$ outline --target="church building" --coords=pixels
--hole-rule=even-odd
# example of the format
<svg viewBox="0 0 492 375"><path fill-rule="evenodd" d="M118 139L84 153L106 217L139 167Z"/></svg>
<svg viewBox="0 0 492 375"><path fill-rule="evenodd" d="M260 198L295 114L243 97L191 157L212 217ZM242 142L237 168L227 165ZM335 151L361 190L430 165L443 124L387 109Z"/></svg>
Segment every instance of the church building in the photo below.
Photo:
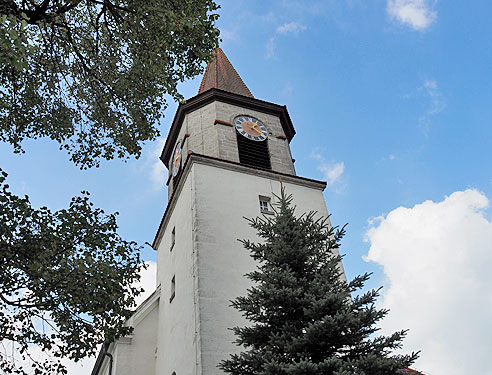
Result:
<svg viewBox="0 0 492 375"><path fill-rule="evenodd" d="M229 328L248 324L241 314L230 306L230 301L245 293L251 282L243 276L255 268L255 263L238 239L258 240L255 232L244 219L273 214L272 208L283 184L287 194L292 194L297 213L316 211L323 216L329 216L323 196L325 182L297 176L289 144L296 132L286 107L255 98L219 47L212 62L208 64L197 95L179 105L160 158L168 169L168 203L153 242L153 247L157 253L157 288L151 296L139 306L127 324L135 328L131 336L121 338L102 349L91 375L218 375L223 373L216 365L242 349L234 343L235 337Z"/></svg>

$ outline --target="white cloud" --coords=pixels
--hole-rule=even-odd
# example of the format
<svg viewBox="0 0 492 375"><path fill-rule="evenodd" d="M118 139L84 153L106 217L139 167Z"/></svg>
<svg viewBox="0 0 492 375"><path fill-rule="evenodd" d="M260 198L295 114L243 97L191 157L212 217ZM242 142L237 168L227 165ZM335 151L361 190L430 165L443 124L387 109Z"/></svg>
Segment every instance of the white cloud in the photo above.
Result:
<svg viewBox="0 0 492 375"><path fill-rule="evenodd" d="M320 163L317 167L318 170L323 173L323 177L326 181L328 186L332 186L341 182L342 176L345 170L344 162L328 162L322 154L323 148L317 147L314 148L309 156L312 159L316 160ZM340 192L341 190L337 191Z"/></svg>
<svg viewBox="0 0 492 375"><path fill-rule="evenodd" d="M220 30L220 37L225 41L229 40L232 41L236 41L238 38L238 33L237 26L234 30L228 29L224 29L224 28Z"/></svg>
<svg viewBox="0 0 492 375"><path fill-rule="evenodd" d="M405 25L409 26L415 30L421 31L427 29L437 17L437 13L431 9L427 0L387 0L387 11L391 19L395 19Z"/></svg>
<svg viewBox="0 0 492 375"><path fill-rule="evenodd" d="M394 154L390 153L388 156L384 156L380 159L384 161L388 160L391 161L392 161L396 160L396 156Z"/></svg>
<svg viewBox="0 0 492 375"><path fill-rule="evenodd" d="M334 163L328 164L324 163L318 167L318 171L319 170L323 173L324 177L327 182L328 185L332 185L340 180L341 177L344 172L345 167L344 166L344 162L337 162L339 163Z"/></svg>
<svg viewBox="0 0 492 375"><path fill-rule="evenodd" d="M292 33L296 34L302 31L306 30L306 26L300 24L296 22L289 22L291 23L286 23L282 25L277 27L276 32L280 34L285 34Z"/></svg>
<svg viewBox="0 0 492 375"><path fill-rule="evenodd" d="M296 22L289 22L291 23L286 23L277 27L275 36L270 37L265 45L265 59L271 59L275 54L275 49L276 35L281 34L281 35L292 34L296 34L307 29L305 26Z"/></svg>
<svg viewBox="0 0 492 375"><path fill-rule="evenodd" d="M275 37L270 37L265 46L265 51L266 49L265 55L265 59L269 59L273 57L275 53Z"/></svg>
<svg viewBox="0 0 492 375"><path fill-rule="evenodd" d="M309 156L312 159L324 161L325 159L321 152L322 152L322 149L318 147L314 148Z"/></svg>
<svg viewBox="0 0 492 375"><path fill-rule="evenodd" d="M488 197L476 190L457 191L440 202L426 201L411 208L399 207L384 217L379 217L370 223L371 227L365 235L370 244L370 249L366 259L382 265L388 281L380 300L381 306L391 310L381 324L384 334L406 328L410 330L404 342L404 352L422 350L421 356L414 367L430 374L460 375L465 374L491 374L489 357L492 352L492 325L489 320L492 315L492 274L489 269L492 262L492 223L485 218L484 211L489 205Z"/></svg>
<svg viewBox="0 0 492 375"><path fill-rule="evenodd" d="M149 164L152 165L150 169L151 173L150 177L156 190L162 189L167 180L168 174L166 168L160 159L160 156L167 138L158 138L152 148L148 155Z"/></svg>
<svg viewBox="0 0 492 375"><path fill-rule="evenodd" d="M436 80L426 80L423 85L420 89L424 91L426 96L430 99L430 104L426 112L419 119L419 124L423 131L426 136L428 135L430 127L432 117L442 112L446 107L446 102L442 94L439 89Z"/></svg>
<svg viewBox="0 0 492 375"><path fill-rule="evenodd" d="M293 87L291 83L290 82L286 82L281 92L284 97L291 97L293 93Z"/></svg>
<svg viewBox="0 0 492 375"><path fill-rule="evenodd" d="M268 13L261 16L260 16L262 21L266 23L272 23L276 22L278 13L272 12L274 11L269 11Z"/></svg>
<svg viewBox="0 0 492 375"><path fill-rule="evenodd" d="M146 261L147 269L140 271L141 280L136 285L146 290L136 298L137 305L140 305L146 299L155 291L156 287L156 278L157 266L156 262L150 261Z"/></svg>
<svg viewBox="0 0 492 375"><path fill-rule="evenodd" d="M426 80L423 86L431 100L431 106L429 110L429 114L433 115L441 112L445 109L446 105L445 101L441 93L438 88L437 82L434 80Z"/></svg>

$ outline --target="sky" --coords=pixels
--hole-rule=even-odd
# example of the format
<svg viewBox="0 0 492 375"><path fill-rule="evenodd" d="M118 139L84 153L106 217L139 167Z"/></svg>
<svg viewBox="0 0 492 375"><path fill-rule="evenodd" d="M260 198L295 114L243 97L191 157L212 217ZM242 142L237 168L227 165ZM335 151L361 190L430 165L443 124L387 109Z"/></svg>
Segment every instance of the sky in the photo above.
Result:
<svg viewBox="0 0 492 375"><path fill-rule="evenodd" d="M382 334L409 328L402 352L421 350L421 356L413 367L430 375L492 374L488 360L492 351L492 272L492 212L489 207L492 196L492 42L491 3L486 1L465 2L433 0L272 0L229 0L220 2L221 47L256 98L287 106L297 133L290 144L298 176L328 181L324 196L334 225L348 224L341 250L348 279L365 272L373 272L368 288L382 287L378 305L391 310L380 325ZM66 154L53 141L39 140L26 142L26 154L13 156L10 146L0 145L1 168L9 173L8 181L14 194L28 194L35 207L46 205L54 210L67 206L71 197L88 189L94 203L108 212L118 211L121 234L142 244L152 241L167 203L165 184L167 172L158 160L177 105L171 102L160 125L161 139L146 145L140 160L103 162L100 168L82 171L70 163ZM157 254L146 245L142 255L152 266L144 278L144 283L151 292ZM201 76L180 85L181 93L188 98L197 94ZM89 373L94 359L89 359L82 366L70 364L70 375Z"/></svg>

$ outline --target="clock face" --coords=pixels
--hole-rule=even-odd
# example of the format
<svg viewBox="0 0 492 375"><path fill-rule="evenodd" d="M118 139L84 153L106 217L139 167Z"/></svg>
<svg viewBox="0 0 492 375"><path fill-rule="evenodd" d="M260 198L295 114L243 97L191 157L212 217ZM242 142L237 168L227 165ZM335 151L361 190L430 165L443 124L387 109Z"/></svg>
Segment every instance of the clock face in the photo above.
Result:
<svg viewBox="0 0 492 375"><path fill-rule="evenodd" d="M175 177L179 171L181 166L181 157L182 151L181 146L181 142L179 141L175 148L173 156L172 173L173 177Z"/></svg>
<svg viewBox="0 0 492 375"><path fill-rule="evenodd" d="M268 134L267 130L261 121L253 117L243 115L245 116L239 116L234 119L234 124L238 133L247 138L254 141L263 141L267 139Z"/></svg>

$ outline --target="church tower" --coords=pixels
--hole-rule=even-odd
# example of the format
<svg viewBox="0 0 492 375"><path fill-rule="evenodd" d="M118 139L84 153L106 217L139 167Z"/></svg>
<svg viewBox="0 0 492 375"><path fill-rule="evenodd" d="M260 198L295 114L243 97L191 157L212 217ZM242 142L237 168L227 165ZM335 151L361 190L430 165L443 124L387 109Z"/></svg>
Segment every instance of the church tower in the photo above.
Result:
<svg viewBox="0 0 492 375"><path fill-rule="evenodd" d="M296 133L286 107L255 98L219 47L212 62L208 65L197 95L179 105L160 158L168 169L168 204L153 243L153 247L157 252L157 290L137 310L129 322L134 328L133 337L121 339L102 352L92 375L109 374L109 356L115 374L162 375L215 375L222 374L217 365L232 353L241 350L232 342L236 339L229 328L247 324L246 320L230 306L230 301L240 295L244 295L251 282L243 276L256 265L238 239L256 240L256 234L244 219L272 213L271 204L275 203L275 194L279 194L282 184L293 199L299 213L316 211L323 216L328 216L323 194L327 183L297 176L289 144Z"/></svg>

